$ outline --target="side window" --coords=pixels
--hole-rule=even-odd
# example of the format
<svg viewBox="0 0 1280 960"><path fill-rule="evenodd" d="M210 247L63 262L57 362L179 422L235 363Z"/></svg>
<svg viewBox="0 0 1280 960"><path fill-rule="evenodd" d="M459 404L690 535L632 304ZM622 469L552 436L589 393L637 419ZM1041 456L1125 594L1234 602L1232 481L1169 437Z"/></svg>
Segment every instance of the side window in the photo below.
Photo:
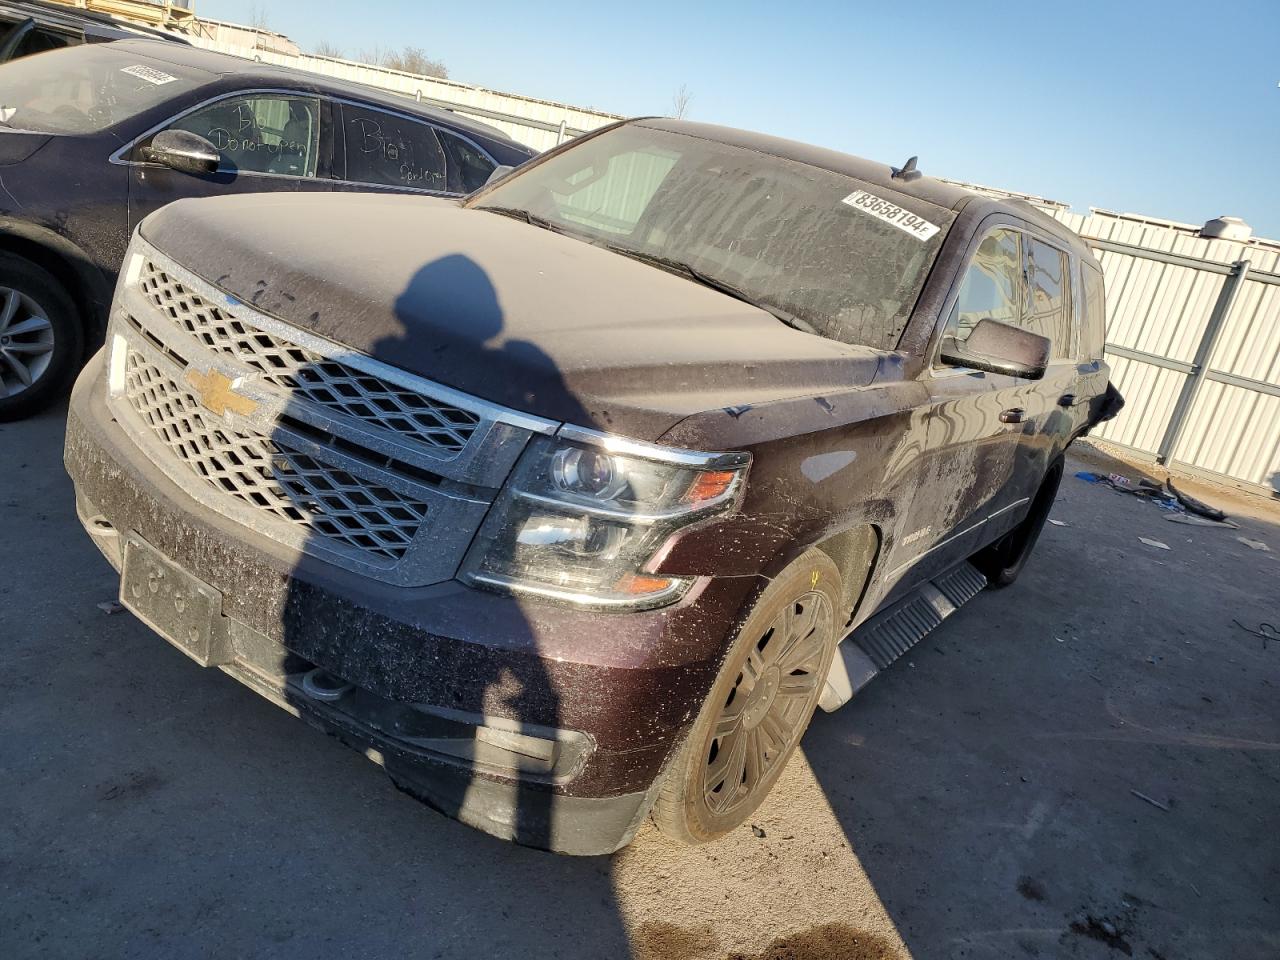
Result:
<svg viewBox="0 0 1280 960"><path fill-rule="evenodd" d="M319 101L311 98L264 94L224 99L194 111L175 121L169 128L192 132L210 141L221 155L220 171L233 173L245 172L278 174L300 177L315 177L319 138Z"/></svg>
<svg viewBox="0 0 1280 960"><path fill-rule="evenodd" d="M467 141L445 130L438 130L438 136L446 152L448 160L448 189L453 192L469 193L483 186L496 166L492 160Z"/></svg>
<svg viewBox="0 0 1280 960"><path fill-rule="evenodd" d="M1072 341L1066 307L1065 282L1067 277L1065 253L1032 237L1023 237L1026 256L1026 310L1023 324L1027 329L1050 339L1052 343L1051 355L1054 359L1069 358L1072 353Z"/></svg>
<svg viewBox="0 0 1280 960"><path fill-rule="evenodd" d="M430 125L376 110L344 105L344 131L346 150L346 178L354 182L448 192L446 157L434 128Z"/></svg>
<svg viewBox="0 0 1280 960"><path fill-rule="evenodd" d="M1097 360L1103 357L1105 342L1105 294L1102 274L1091 267L1082 265L1084 312L1084 323L1081 333L1081 342L1080 357L1084 360Z"/></svg>
<svg viewBox="0 0 1280 960"><path fill-rule="evenodd" d="M964 276L958 298L950 313L945 335L964 342L979 321L986 318L1017 326L1020 320L1022 273L1019 234L1014 230L998 229L988 234L981 242Z"/></svg>

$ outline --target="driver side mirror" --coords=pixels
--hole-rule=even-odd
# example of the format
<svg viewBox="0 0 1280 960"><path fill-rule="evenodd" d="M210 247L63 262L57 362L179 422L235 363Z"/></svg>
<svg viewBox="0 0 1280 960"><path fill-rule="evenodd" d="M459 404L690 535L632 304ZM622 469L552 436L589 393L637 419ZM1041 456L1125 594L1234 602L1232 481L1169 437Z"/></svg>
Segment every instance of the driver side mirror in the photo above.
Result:
<svg viewBox="0 0 1280 960"><path fill-rule="evenodd" d="M966 341L960 341L952 337L944 337L941 346L941 360L947 364L1034 380L1042 379L1048 363L1051 344L1050 339L1015 326L985 318L977 322Z"/></svg>
<svg viewBox="0 0 1280 960"><path fill-rule="evenodd" d="M162 164L180 172L195 175L216 173L221 160L220 154L210 141L196 134L182 130L165 130L156 134L144 152L145 159Z"/></svg>
<svg viewBox="0 0 1280 960"><path fill-rule="evenodd" d="M485 183L486 188L501 179L514 170L514 166L502 164L496 167L492 170Z"/></svg>

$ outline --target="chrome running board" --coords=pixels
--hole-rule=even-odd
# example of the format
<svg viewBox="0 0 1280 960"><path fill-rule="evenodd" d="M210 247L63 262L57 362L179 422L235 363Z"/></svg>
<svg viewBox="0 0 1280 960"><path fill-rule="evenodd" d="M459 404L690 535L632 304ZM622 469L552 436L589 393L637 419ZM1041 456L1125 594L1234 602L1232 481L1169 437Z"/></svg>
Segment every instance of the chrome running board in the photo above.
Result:
<svg viewBox="0 0 1280 960"><path fill-rule="evenodd" d="M949 616L979 593L987 584L986 577L966 561L945 573L916 587L910 594L872 617L846 637L839 645L818 705L829 713L847 703L854 694L926 636Z"/></svg>

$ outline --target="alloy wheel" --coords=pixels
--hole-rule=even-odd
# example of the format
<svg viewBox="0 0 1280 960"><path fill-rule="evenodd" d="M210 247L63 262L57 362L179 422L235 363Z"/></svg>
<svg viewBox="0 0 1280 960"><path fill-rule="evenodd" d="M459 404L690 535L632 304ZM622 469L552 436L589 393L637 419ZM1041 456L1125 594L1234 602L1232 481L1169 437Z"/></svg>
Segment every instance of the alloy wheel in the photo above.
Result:
<svg viewBox="0 0 1280 960"><path fill-rule="evenodd" d="M703 772L703 795L706 805L715 815L726 815L752 797L758 785L767 781L777 764L784 761L806 727L825 677L821 675L833 622L832 608L826 595L812 590L785 607L751 647L712 731Z"/></svg>
<svg viewBox="0 0 1280 960"><path fill-rule="evenodd" d="M32 386L47 370L52 360L55 345L53 327L44 309L28 295L17 289L0 286L0 398L14 397Z"/></svg>

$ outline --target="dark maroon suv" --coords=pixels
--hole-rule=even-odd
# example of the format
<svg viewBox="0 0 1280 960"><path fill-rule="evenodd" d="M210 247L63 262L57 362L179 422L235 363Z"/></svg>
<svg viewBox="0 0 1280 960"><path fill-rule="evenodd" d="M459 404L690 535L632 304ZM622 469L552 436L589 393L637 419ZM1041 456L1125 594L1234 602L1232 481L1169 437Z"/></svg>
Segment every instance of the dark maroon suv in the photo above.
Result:
<svg viewBox="0 0 1280 960"><path fill-rule="evenodd" d="M65 452L84 526L121 574L121 601L172 644L357 747L386 768L397 785L474 827L572 854L608 852L626 843L646 815L680 841L708 841L744 821L776 780L818 705L832 710L984 586L1011 583L1025 562L1055 495L1067 444L1119 407L1104 362L1100 267L1079 238L1036 210L846 155L738 131L672 120L616 124L546 155L462 201L406 196L281 194L178 201L147 217L135 235L115 296L106 345L78 379Z"/></svg>

